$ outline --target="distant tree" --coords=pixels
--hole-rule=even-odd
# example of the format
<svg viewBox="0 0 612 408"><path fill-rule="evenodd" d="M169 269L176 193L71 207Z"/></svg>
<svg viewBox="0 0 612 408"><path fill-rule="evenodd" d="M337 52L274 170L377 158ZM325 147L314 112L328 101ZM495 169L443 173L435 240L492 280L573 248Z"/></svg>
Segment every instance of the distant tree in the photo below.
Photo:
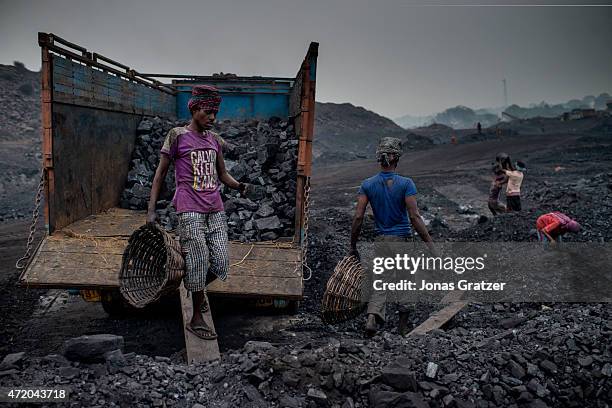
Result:
<svg viewBox="0 0 612 408"><path fill-rule="evenodd" d="M26 71L27 69L23 63L19 61L14 61L13 64L18 71Z"/></svg>

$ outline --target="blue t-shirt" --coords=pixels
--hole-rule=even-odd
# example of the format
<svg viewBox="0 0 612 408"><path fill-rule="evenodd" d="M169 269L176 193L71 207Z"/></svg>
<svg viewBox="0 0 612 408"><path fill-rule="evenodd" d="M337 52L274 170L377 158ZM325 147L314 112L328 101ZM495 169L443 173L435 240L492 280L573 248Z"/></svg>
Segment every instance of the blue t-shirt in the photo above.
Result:
<svg viewBox="0 0 612 408"><path fill-rule="evenodd" d="M381 172L376 175L365 180L361 185L358 192L359 195L366 195L372 207L377 233L381 235L391 235L405 237L411 235L411 225L408 218L405 202L405 197L415 195L417 192L416 187L412 179L398 175L393 172ZM393 179L393 183L390 188L387 184L388 179Z"/></svg>

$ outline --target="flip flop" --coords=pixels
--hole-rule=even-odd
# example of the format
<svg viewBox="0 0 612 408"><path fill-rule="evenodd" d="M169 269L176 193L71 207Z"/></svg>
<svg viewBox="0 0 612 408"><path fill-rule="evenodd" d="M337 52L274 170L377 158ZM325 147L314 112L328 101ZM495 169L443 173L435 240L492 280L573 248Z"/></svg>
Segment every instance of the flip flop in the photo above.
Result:
<svg viewBox="0 0 612 408"><path fill-rule="evenodd" d="M192 324L188 324L186 328L186 329L192 333L196 336L204 340L213 340L217 338L217 334L213 332L212 331L209 327L205 326L196 326L194 327L190 325Z"/></svg>

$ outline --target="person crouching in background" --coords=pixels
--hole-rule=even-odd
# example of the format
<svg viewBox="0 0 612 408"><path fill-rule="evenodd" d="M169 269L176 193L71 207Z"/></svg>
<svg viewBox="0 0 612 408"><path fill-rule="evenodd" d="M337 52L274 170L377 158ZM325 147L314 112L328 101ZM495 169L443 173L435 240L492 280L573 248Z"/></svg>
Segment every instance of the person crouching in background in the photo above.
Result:
<svg viewBox="0 0 612 408"><path fill-rule="evenodd" d="M558 242L562 242L562 236L566 233L577 233L581 230L581 226L579 223L563 213L557 211L555 212L548 213L539 217L536 222L536 227L539 241L545 243L550 242L553 246Z"/></svg>

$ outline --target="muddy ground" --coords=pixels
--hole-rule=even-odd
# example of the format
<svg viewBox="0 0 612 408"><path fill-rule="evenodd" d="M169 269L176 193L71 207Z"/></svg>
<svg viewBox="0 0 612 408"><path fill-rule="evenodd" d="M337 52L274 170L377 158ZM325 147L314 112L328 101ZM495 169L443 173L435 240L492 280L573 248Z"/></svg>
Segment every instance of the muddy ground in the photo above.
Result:
<svg viewBox="0 0 612 408"><path fill-rule="evenodd" d="M612 136L590 134L550 134L546 135L522 135L473 143L446 145L408 153L401 160L398 172L413 178L419 191L417 198L421 212L436 240L526 241L535 240L533 232L537 215L557 209L570 214L586 226L584 233L571 239L578 241L610 241L612 153ZM125 351L150 356L165 356L179 362L185 352L179 306L176 299L169 299L156 309L120 319L107 317L99 303L88 303L65 290L26 289L15 286L18 275L13 265L24 247L28 225L23 221L0 223L0 300L1 354L23 351L30 356L42 356L61 352L65 339L86 334L109 333L125 336ZM309 233L310 251L309 264L315 273L305 285L305 297L298 314L290 315L267 309L257 309L247 302L214 301L212 307L222 352L229 355L250 340L268 341L276 345L319 344L332 337L339 341L363 339L363 317L338 326L324 325L319 318L319 306L325 283L335 265L348 249L350 225L357 188L363 179L377 172L377 164L370 160L361 160L315 168L312 180L312 208ZM486 209L491 163L498 151L505 151L514 158L525 161L528 167L523 186L523 212L492 218ZM458 315L449 327L479 328L488 332L498 325L497 318L526 311L535 318L540 312L539 305L503 305L493 317L480 305L471 305ZM425 320L436 307L432 305L419 305L411 318L414 326ZM594 305L597 316L609 325L612 306ZM368 218L363 233L365 241L373 237L372 220ZM395 334L397 318L392 315L385 328ZM559 327L554 317L540 320L539 324ZM560 305L559 310L573 311L572 307ZM584 406L605 406L592 401ZM367 397L356 397L355 401L367 401ZM610 330L603 337L610 339Z"/></svg>

